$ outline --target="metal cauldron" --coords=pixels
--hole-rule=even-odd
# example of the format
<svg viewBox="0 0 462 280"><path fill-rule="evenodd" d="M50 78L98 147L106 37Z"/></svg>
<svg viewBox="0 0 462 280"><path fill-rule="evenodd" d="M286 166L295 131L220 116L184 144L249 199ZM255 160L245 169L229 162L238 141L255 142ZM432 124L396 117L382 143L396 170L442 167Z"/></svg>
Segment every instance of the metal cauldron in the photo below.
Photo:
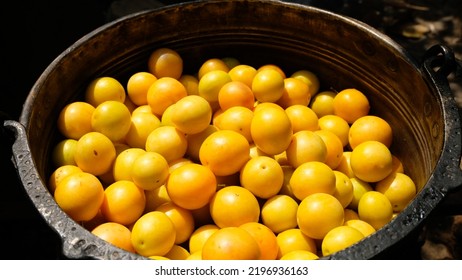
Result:
<svg viewBox="0 0 462 280"><path fill-rule="evenodd" d="M236 57L243 63L258 66L268 63L280 65L288 73L307 68L319 75L322 86L337 89L356 87L367 94L374 113L387 120L394 127L393 152L402 160L408 174L412 177L419 189L416 197L393 221L359 243L327 257L331 259L373 259L405 237L423 222L444 197L462 184L462 173L459 166L461 154L461 137L460 116L446 78L455 68L456 63L450 49L440 45L429 49L422 62L417 62L400 46L388 37L371 27L354 19L311 7L277 1L202 1L180 4L138 13L121 18L99 28L77 41L54 60L38 79L27 97L19 121L6 120L3 126L14 133L13 158L20 180L37 210L51 227L61 236L64 254L69 258L136 259L143 257L119 249L94 236L67 216L57 205L47 189L46 182L51 173L50 152L59 139L56 122L60 110L72 100L82 99L84 87L95 77L104 75L112 76L124 81L135 71L145 69L148 56L154 48L167 47L177 50L185 60L185 72L192 73L207 57Z"/></svg>

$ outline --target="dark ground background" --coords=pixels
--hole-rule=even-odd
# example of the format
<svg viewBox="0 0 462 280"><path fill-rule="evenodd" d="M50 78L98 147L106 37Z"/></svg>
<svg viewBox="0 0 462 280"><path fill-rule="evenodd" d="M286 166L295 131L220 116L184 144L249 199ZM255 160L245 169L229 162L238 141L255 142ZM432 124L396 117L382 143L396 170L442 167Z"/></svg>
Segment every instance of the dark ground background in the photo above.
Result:
<svg viewBox="0 0 462 280"><path fill-rule="evenodd" d="M122 0L117 1L103 0L58 1L54 0L24 0L22 1L5 1L0 10L1 53L0 58L0 110L4 118L17 120L21 112L23 102L34 83L51 61L79 38L112 19L138 10L182 1ZM406 48L417 58L421 58L425 50L435 43L444 44L454 49L457 59L462 60L462 29L461 25L462 7L460 0L366 0L325 0L323 1L293 1L312 5L357 18L384 32ZM11 154L8 141L2 136L0 154L0 243L0 259L62 259L59 239L43 220L27 197L16 177L15 170L10 160ZM462 238L461 215L458 196L454 195L450 202L455 202L454 213L437 213L426 223L424 228L411 236L396 248L384 254L383 258L396 259L440 259L449 258L462 259L460 247ZM449 77L457 102L462 103L461 78L454 74Z"/></svg>

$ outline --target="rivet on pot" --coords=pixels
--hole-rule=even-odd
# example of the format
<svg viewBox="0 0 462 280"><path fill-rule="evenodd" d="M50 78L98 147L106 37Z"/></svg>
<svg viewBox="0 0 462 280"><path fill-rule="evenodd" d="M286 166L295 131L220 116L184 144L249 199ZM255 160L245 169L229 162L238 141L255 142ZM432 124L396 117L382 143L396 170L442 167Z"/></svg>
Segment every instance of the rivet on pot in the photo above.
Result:
<svg viewBox="0 0 462 280"><path fill-rule="evenodd" d="M428 102L425 102L424 106L423 110L424 108L424 113L425 117L431 116L430 115L432 112L432 108L431 103L427 101Z"/></svg>
<svg viewBox="0 0 462 280"><path fill-rule="evenodd" d="M120 257L119 256L119 252L114 251L112 254L112 258L115 259L119 259Z"/></svg>
<svg viewBox="0 0 462 280"><path fill-rule="evenodd" d="M75 242L73 246L74 248L78 248L83 247L86 243L86 241L82 239L78 239L78 240L75 241L77 242L73 241Z"/></svg>
<svg viewBox="0 0 462 280"><path fill-rule="evenodd" d="M376 52L376 51L372 43L368 41L364 41L362 44L362 49L365 54L371 56L375 54Z"/></svg>
<svg viewBox="0 0 462 280"><path fill-rule="evenodd" d="M43 211L43 215L46 217L50 215L52 212L49 208L45 208L41 211Z"/></svg>
<svg viewBox="0 0 462 280"><path fill-rule="evenodd" d="M37 114L37 118L40 120L43 120L44 119L43 115L41 111L40 110ZM38 121L37 123L37 127L40 129L44 128L44 125L42 121Z"/></svg>
<svg viewBox="0 0 462 280"><path fill-rule="evenodd" d="M95 251L97 248L97 246L93 244L91 244L89 245L83 249L84 252L89 255L91 254L91 252Z"/></svg>
<svg viewBox="0 0 462 280"><path fill-rule="evenodd" d="M398 70L398 64L395 58L394 57L392 58L387 61L387 65L388 69L392 71L393 72L397 72Z"/></svg>
<svg viewBox="0 0 462 280"><path fill-rule="evenodd" d="M437 138L439 134L439 124L435 122L434 122L432 126L432 136L433 138Z"/></svg>

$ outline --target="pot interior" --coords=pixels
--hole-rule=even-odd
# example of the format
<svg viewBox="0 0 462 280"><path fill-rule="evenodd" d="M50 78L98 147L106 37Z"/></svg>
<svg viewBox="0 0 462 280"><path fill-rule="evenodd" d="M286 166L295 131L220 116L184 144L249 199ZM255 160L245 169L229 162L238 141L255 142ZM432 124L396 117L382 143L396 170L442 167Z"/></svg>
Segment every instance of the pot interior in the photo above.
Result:
<svg viewBox="0 0 462 280"><path fill-rule="evenodd" d="M346 88L357 88L366 94L371 104L371 114L380 116L389 122L393 128L394 137L391 150L404 164L406 173L413 179L420 190L424 187L438 161L443 143L445 125L439 96L428 86L418 68L408 54L386 36L367 26L354 20L310 7L271 1L206 1L169 7L158 10L139 13L106 25L82 38L52 62L39 79L31 91L23 110L20 121L26 126L34 160L42 180L46 182L52 171L50 152L60 138L56 124L57 117L61 109L69 102L83 98L83 91L92 79L101 76L113 76L125 84L129 76L137 71L146 71L148 55L156 48L167 47L179 52L185 63L184 74L195 74L202 62L209 58L235 57L242 63L257 67L267 63L277 64L289 75L298 70L307 69L317 74L321 82L321 90L333 89L339 91Z"/></svg>

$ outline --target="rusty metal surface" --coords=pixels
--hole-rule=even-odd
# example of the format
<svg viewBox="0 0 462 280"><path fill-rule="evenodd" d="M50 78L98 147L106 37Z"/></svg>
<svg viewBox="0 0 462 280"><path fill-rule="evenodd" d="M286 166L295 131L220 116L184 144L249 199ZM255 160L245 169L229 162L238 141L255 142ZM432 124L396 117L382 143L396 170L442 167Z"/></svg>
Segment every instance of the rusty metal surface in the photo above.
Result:
<svg viewBox="0 0 462 280"><path fill-rule="evenodd" d="M457 29L457 24L460 24L460 17L458 20L456 16L462 14L456 12L460 5L457 1L444 1L444 12L438 13L442 16L440 19L436 19L429 13L428 9L425 9L423 4L427 4L432 1L414 1L410 3L411 1L332 1L290 1L293 2L301 2L328 9L336 13L344 14L358 19L367 23L388 35L391 39L390 41L396 41L401 45L407 54L411 54L415 58L415 61L403 61L403 67L409 67L409 65L418 64L420 58L425 50L435 42L442 43L450 42L450 46L455 46L454 50L457 57L460 59L460 48L457 47L460 42L460 33L458 38L456 35L461 29ZM426 29L418 25L414 29L418 32L422 33L421 37L417 39L417 35L411 32L413 29L408 26L415 23L422 24L421 17L425 17L424 16L433 18L436 23L445 22L445 24L449 22L454 23L454 25L448 24L442 30L429 28ZM86 76L80 78L76 83L82 85L92 75L99 71L99 73L111 73L120 72L120 69L123 69L128 65L123 63L118 63L109 70L102 70L101 69L91 70L97 72L86 72ZM436 218L429 221L422 232L423 233L419 240L419 243L414 245L418 248L420 247L429 235L425 236L426 233L431 233L433 229L440 229L444 226L439 227L435 227L435 220L440 219L446 221L449 219L441 219L441 217L447 218L447 216L436 216ZM360 57L368 59L375 56L371 56L371 50L375 50L366 42L362 41L358 45L362 51L359 59L356 55L352 55L351 59L356 63L362 63ZM43 103L46 107L41 110L30 112L31 114L44 115L49 114L45 111L50 109L50 108L62 106L67 100L52 100L50 104L47 105L48 99L44 98ZM449 77L451 82L451 88L455 88L454 92L456 96L456 100L460 101L459 92L457 89L459 82L455 74ZM388 69L384 69L385 75L390 75L388 70L393 70L397 65L401 65L401 62L386 60L386 65L388 65ZM349 31L342 30L340 28L335 31L335 36L343 35L346 39L350 36L360 36L356 34L348 34ZM36 148L34 153L38 158L42 157L48 153L47 149L40 149ZM453 250L458 247L452 243L444 242L445 240L440 238L441 243L445 244L445 245L448 250ZM45 174L50 171L46 171L46 162L40 162L38 163L41 174ZM438 258L440 255L432 254L434 255L428 254L428 250L422 254L423 258ZM339 86L344 85L346 81L339 79L337 80L333 79L333 84ZM102 61L109 64L117 58L110 58L108 61L101 57L101 60L95 60L96 64ZM374 89L374 86L377 82L372 76L369 81L370 85L366 86ZM52 138L56 136L52 130L45 130L45 133ZM441 15L446 15L452 6L452 18L449 19ZM121 34L130 34L127 30L122 27L117 30ZM88 55L86 52L81 50L80 54L76 56L74 62L82 56ZM98 53L97 49L105 46L103 45L96 44L93 46L96 54ZM204 54L194 52L188 54L192 57L197 57ZM330 6L334 2L343 2L343 4L338 6ZM272 25L266 26L268 34L271 34ZM324 55L324 58L327 57L323 52L318 49L317 55ZM440 121L438 118L430 120L430 124ZM437 243L439 239L435 239L435 235L432 235L432 242ZM211 36L205 36L201 38L213 41ZM42 128L47 125L46 122L36 125ZM453 253L445 258L461 256ZM340 58L334 61L349 64ZM28 122L26 121L29 112L23 116L23 121ZM39 133L32 138L34 139L41 139ZM170 19L160 17L159 20L169 21ZM324 70L325 75L329 77L329 70ZM181 23L181 19L176 17L176 23ZM448 37L447 32L451 33L451 25L453 34ZM56 115L56 112L46 118L53 119L53 114ZM143 60L142 56L138 57L139 63ZM118 44L122 42L111 41L111 44L115 43ZM42 141L41 144L47 146L46 141ZM441 145L437 140L433 145ZM72 72L66 72L66 76L72 74ZM275 42L268 39L267 43L271 43ZM418 258L418 256L411 254L413 258ZM214 42L220 46L219 40ZM402 15L412 15L412 17L407 17ZM450 221L457 221L457 219L455 218ZM177 43L181 47L181 41ZM76 255L71 253L71 256L78 256ZM395 257L397 256L392 254L391 257ZM386 45L388 39L384 41ZM148 48L143 51L148 52ZM399 52L395 56L400 56ZM349 66L357 70L354 66ZM421 106L425 107L425 102ZM429 252L438 252L433 248L434 251ZM65 79L66 83L70 81ZM113 1L117 3L121 1ZM295 55L299 55L296 51ZM249 36L250 40L253 37ZM331 71L330 76L333 76ZM428 144L421 144L424 146ZM446 244L453 244L447 246ZM435 11L434 7L431 8ZM131 11L137 11L136 9ZM78 69L73 71L79 71ZM358 83L360 81L354 81ZM413 243L415 240L411 240ZM83 39L88 39L88 37Z"/></svg>

